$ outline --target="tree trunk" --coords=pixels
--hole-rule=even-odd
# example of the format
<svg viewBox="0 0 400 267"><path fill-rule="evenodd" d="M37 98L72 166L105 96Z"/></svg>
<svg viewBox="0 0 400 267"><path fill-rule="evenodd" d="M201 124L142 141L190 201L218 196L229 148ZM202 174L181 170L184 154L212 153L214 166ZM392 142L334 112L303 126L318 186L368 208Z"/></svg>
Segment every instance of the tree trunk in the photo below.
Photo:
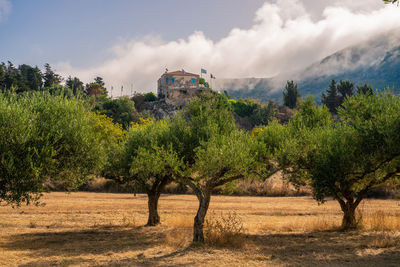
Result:
<svg viewBox="0 0 400 267"><path fill-rule="evenodd" d="M197 195L199 202L199 207L196 215L194 221L194 233L193 242L204 243L204 235L203 230L205 217L208 210L209 205L210 201L211 193L207 192L203 195L204 194L199 194Z"/></svg>
<svg viewBox="0 0 400 267"><path fill-rule="evenodd" d="M355 203L351 201L351 202L348 201L343 204L341 204L341 207L344 214L343 216L342 223L342 227L344 230L355 229L357 228L357 222L355 214L356 207L357 209L358 204Z"/></svg>
<svg viewBox="0 0 400 267"><path fill-rule="evenodd" d="M148 197L148 208L149 212L148 217L148 221L146 225L147 226L155 226L159 224L160 222L160 218L158 214L158 202L160 195L160 193L158 192L149 192L147 193Z"/></svg>

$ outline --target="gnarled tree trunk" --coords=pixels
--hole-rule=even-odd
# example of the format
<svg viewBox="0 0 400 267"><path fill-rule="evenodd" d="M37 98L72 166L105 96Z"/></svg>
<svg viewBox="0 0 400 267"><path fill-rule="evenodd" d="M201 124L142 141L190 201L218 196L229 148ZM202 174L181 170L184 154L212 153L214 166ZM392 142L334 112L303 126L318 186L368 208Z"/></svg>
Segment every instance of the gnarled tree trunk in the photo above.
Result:
<svg viewBox="0 0 400 267"><path fill-rule="evenodd" d="M356 229L358 223L356 218L356 214L355 212L358 205L361 201L362 198L360 198L355 201L354 202L353 198L349 198L349 199L339 201L341 208L343 212L342 227L345 230Z"/></svg>
<svg viewBox="0 0 400 267"><path fill-rule="evenodd" d="M210 201L211 194L212 193L207 191L203 194L196 194L198 198L199 202L199 207L196 215L194 219L194 233L193 242L205 243L204 242L204 234L203 230L205 217L207 213Z"/></svg>
<svg viewBox="0 0 400 267"><path fill-rule="evenodd" d="M160 192L149 192L151 191L147 192L148 198L148 208L149 212L148 217L148 221L146 225L147 226L155 226L159 224L160 222L160 218L158 212L158 201L160 196Z"/></svg>
<svg viewBox="0 0 400 267"><path fill-rule="evenodd" d="M160 224L160 218L158 212L158 201L160 196L166 185L172 182L172 178L168 176L163 176L161 177L155 177L157 178L151 187L152 188L147 188L148 202L148 208L149 212L148 221L146 225L147 226L155 226L159 224Z"/></svg>

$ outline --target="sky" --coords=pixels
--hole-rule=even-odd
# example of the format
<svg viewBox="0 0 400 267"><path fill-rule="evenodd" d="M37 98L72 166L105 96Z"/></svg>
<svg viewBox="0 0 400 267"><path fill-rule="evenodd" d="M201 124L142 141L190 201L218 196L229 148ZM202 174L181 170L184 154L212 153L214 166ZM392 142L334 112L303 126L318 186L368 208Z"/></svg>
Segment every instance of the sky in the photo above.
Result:
<svg viewBox="0 0 400 267"><path fill-rule="evenodd" d="M269 77L302 69L335 52L400 27L400 6L386 5L380 0L207 0L200 1L166 0L84 0L37 0L33 1L17 0L0 0L0 61L43 66L46 62L65 77L69 75L76 76L85 82L90 82L96 76L103 76L107 87L119 88L123 86L139 92L156 91L156 81L165 70L181 70L197 73L203 68L218 78Z"/></svg>

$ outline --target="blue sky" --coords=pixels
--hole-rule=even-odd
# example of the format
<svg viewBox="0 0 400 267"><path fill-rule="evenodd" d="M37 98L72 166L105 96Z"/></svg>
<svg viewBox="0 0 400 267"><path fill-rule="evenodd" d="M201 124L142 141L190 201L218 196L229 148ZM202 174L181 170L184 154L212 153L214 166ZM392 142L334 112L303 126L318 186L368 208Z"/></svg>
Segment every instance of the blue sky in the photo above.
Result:
<svg viewBox="0 0 400 267"><path fill-rule="evenodd" d="M400 7L393 5L384 5L381 0L205 0L201 1L185 0L0 0L0 62L9 60L17 64L26 64L42 66L49 62L56 71L65 77L69 75L76 76L87 83L97 76L103 76L107 87L132 86L137 92L155 91L157 79L165 69L176 70L183 68L187 71L199 73L200 68L204 68L217 77L216 85L225 78L266 77L289 74L302 69L344 48L362 43L383 33L400 28Z"/></svg>
<svg viewBox="0 0 400 267"><path fill-rule="evenodd" d="M80 67L100 63L110 55L109 47L121 40L137 40L149 35L159 35L163 40L170 41L185 37L198 30L203 31L210 39L217 40L226 35L234 27L246 28L251 27L255 11L265 2L261 0L244 1L240 0L211 0L197 1L167 0L141 1L119 0L114 1L106 0L36 0L32 1L16 0L10 2L12 7L6 19L0 23L0 53L0 61L11 60L18 63L38 64L42 65L47 62L69 61Z"/></svg>

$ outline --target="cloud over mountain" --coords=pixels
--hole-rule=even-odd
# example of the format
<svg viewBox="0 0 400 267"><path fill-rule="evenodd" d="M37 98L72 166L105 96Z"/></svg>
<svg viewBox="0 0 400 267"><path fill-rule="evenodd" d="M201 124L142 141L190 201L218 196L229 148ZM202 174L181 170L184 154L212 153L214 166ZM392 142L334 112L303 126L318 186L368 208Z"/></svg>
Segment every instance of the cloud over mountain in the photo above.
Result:
<svg viewBox="0 0 400 267"><path fill-rule="evenodd" d="M161 40L155 36L150 36L143 40L125 41L117 44L112 48L113 57L99 65L86 68L76 68L68 62L58 64L57 69L61 71L63 75L75 75L87 81L98 75L103 76L108 86L120 87L122 85L129 87L133 84L135 91L146 91L155 90L157 79L167 66L170 70L183 69L193 72L199 72L201 66L220 78L269 77L302 69L319 60L349 46L365 41L386 31L392 30L400 27L400 9L395 5L383 5L376 0L372 1L326 1L322 0L314 7L310 0L279 0L275 3L266 2L256 13L253 26L248 29L233 28L226 37L216 41L211 40L202 32L195 32L186 38L168 42Z"/></svg>

